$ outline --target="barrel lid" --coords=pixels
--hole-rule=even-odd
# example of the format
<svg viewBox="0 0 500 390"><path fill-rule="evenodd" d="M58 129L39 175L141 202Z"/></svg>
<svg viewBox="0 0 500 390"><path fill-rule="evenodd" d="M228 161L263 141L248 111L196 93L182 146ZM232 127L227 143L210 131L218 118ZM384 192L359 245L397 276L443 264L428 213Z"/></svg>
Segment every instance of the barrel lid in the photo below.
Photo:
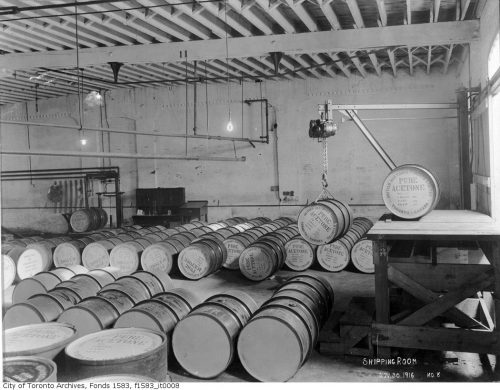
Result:
<svg viewBox="0 0 500 390"><path fill-rule="evenodd" d="M4 335L5 340L4 351L4 356L18 356L42 354L56 349L60 347L62 348L76 336L76 332L75 328L68 324L58 323L53 322L51 323L46 323L26 325L5 330Z"/></svg>
<svg viewBox="0 0 500 390"><path fill-rule="evenodd" d="M138 359L148 355L160 348L166 343L166 336L160 333L140 328L115 328L101 331L89 334L79 338L68 345L65 350L66 355L74 359L90 364L100 365L104 362L109 364Z"/></svg>
<svg viewBox="0 0 500 390"><path fill-rule="evenodd" d="M149 377L139 375L127 374L114 374L112 375L104 375L91 377L87 378L77 381L78 382L158 382L154 379ZM169 375L167 379L161 382L171 382Z"/></svg>
<svg viewBox="0 0 500 390"><path fill-rule="evenodd" d="M439 198L439 185L436 179L430 171L417 165L411 164L400 166L391 171L384 181L382 188L382 195L384 203L389 210L396 216L407 219L412 219L421 217L431 211L435 206Z"/></svg>
<svg viewBox="0 0 500 390"><path fill-rule="evenodd" d="M42 382L52 377L55 381L55 375L57 371L57 365L52 361L45 358L34 356L12 357L3 359L3 382Z"/></svg>

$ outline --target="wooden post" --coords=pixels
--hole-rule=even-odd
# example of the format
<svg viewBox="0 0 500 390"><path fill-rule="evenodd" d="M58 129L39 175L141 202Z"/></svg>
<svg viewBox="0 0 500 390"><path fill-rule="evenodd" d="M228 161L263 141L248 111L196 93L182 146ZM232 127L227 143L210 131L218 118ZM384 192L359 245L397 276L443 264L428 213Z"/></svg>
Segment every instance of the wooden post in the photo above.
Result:
<svg viewBox="0 0 500 390"><path fill-rule="evenodd" d="M472 170L469 161L469 128L467 102L467 93L466 89L461 89L457 92L458 116L458 127L460 166L461 203L461 208L464 209L471 210L471 203L470 184L472 184Z"/></svg>
<svg viewBox="0 0 500 390"><path fill-rule="evenodd" d="M376 317L377 323L389 324L390 318L389 284L388 279L388 261L387 244L385 240L375 240L373 243L373 249L375 272L375 295ZM382 358L390 356L390 348L384 347L379 347L376 344L376 350L377 356Z"/></svg>

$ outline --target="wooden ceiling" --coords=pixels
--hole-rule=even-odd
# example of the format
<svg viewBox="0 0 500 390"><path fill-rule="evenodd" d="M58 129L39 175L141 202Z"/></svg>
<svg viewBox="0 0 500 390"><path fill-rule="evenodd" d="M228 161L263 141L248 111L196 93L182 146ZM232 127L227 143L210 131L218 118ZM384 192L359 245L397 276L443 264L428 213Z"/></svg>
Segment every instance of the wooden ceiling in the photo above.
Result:
<svg viewBox="0 0 500 390"><path fill-rule="evenodd" d="M471 39L477 38L476 12L485 4L483 0L171 0L77 0L57 0L41 2L37 0L0 0L0 104L4 104L73 94L78 91L78 79L83 92L150 85L181 84L187 79L200 79L212 82L225 82L229 79L254 78L282 79L346 77L406 73L413 75L417 70L446 73L463 62L466 46ZM110 62L123 63L115 83Z"/></svg>

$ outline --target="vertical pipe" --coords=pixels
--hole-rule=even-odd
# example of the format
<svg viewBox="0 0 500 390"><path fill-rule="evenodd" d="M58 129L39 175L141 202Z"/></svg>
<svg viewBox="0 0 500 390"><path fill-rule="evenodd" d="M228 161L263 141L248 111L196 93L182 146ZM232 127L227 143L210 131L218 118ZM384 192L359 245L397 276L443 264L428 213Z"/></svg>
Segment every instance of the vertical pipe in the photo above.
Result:
<svg viewBox="0 0 500 390"><path fill-rule="evenodd" d="M185 154L187 157L188 147L188 137L187 139L188 133L188 65L186 60L185 67L185 75L186 79L185 88L185 121L186 119L185 128L185 132L186 136L185 141Z"/></svg>
<svg viewBox="0 0 500 390"><path fill-rule="evenodd" d="M159 188L158 181L158 168L157 159L154 159L154 176L155 184L154 188ZM157 153L157 139L155 138L153 146L154 146L154 154L156 157Z"/></svg>
<svg viewBox="0 0 500 390"><path fill-rule="evenodd" d="M194 120L193 127L193 132L195 136L197 133L197 61L194 61L194 81L193 88L194 86L193 93L193 102L194 106L193 111L193 122Z"/></svg>

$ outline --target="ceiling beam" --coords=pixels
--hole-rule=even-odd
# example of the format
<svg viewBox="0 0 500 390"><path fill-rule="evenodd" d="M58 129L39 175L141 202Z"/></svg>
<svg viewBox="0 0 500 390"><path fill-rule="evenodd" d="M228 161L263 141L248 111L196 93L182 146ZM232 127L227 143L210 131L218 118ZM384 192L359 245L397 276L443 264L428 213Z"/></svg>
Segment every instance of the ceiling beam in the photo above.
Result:
<svg viewBox="0 0 500 390"><path fill-rule="evenodd" d="M334 0L318 0L318 3L320 8L330 24L333 30L340 30L341 26L337 16L332 7L331 4Z"/></svg>
<svg viewBox="0 0 500 390"><path fill-rule="evenodd" d="M438 22L440 8L441 0L434 0L433 11L433 20L434 22ZM432 7L431 10L432 12Z"/></svg>
<svg viewBox="0 0 500 390"><path fill-rule="evenodd" d="M279 51L289 54L349 51L391 46L416 46L445 45L470 42L479 39L479 20L473 20L436 23L426 23L411 25L317 32L234 38L228 38L229 58L236 58L268 55L269 52ZM108 48L92 48L79 50L80 65L82 67L116 61L126 63L162 62L184 61L184 52L190 60L226 59L225 39L214 39L216 40L161 43L145 45L124 46ZM5 54L1 56L4 69L29 69L37 67L63 67L74 66L76 50L66 50L49 52Z"/></svg>
<svg viewBox="0 0 500 390"><path fill-rule="evenodd" d="M384 0L377 0L377 5L379 13L380 18L380 22L381 26L386 26L387 24L387 14L385 5Z"/></svg>
<svg viewBox="0 0 500 390"><path fill-rule="evenodd" d="M355 23L355 27L360 28L361 28L365 27L363 19L358 4L356 0L345 0L347 4Z"/></svg>

